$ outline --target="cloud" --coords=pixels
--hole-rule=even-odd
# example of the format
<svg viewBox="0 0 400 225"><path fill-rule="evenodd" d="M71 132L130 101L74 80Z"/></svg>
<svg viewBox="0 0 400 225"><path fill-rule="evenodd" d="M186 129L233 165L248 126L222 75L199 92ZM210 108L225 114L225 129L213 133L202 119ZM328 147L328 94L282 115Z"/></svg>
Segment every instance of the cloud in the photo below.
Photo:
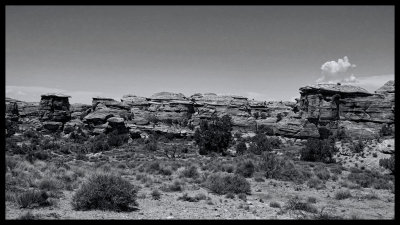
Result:
<svg viewBox="0 0 400 225"><path fill-rule="evenodd" d="M348 57L346 56L342 59L339 58L337 62L335 61L329 61L324 63L321 67L322 72L325 73L332 74L343 73L347 72L350 68L354 68L357 66L355 65L350 63Z"/></svg>
<svg viewBox="0 0 400 225"><path fill-rule="evenodd" d="M351 69L356 67L356 65L350 63L348 57L344 55L343 59L338 59L338 61L330 61L326 62L321 66L322 76L315 81L318 83L331 83L340 82L344 80L345 79L355 79L353 78L349 78L349 74L351 71ZM349 82L356 81L354 80L346 80Z"/></svg>
<svg viewBox="0 0 400 225"><path fill-rule="evenodd" d="M100 96L104 94L102 92L82 91L69 91L61 89L44 87L36 86L18 86L6 85L6 96L12 98L19 100L30 102L39 102L42 94L49 93L62 93L71 96L70 100L69 98L70 103L78 103L91 104L92 98L93 96Z"/></svg>

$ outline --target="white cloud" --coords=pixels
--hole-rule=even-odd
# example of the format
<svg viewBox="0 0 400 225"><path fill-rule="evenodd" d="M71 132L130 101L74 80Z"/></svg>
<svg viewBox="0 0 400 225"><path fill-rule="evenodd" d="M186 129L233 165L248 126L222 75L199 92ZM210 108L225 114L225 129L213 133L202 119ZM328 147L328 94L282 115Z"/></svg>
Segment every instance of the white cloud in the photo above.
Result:
<svg viewBox="0 0 400 225"><path fill-rule="evenodd" d="M330 61L326 62L321 66L321 70L325 73L332 74L343 73L347 72L350 68L354 68L357 66L355 65L350 63L348 57L346 56L342 59L339 58L337 62L335 61Z"/></svg>

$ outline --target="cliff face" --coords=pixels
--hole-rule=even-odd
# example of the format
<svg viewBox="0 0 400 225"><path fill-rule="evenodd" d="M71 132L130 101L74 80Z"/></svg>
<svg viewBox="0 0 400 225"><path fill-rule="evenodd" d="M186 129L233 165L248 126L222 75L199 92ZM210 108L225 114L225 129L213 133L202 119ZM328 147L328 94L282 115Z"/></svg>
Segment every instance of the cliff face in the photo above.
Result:
<svg viewBox="0 0 400 225"><path fill-rule="evenodd" d="M132 137L147 136L150 132L167 133L180 137L191 135L202 119L208 119L214 116L231 115L235 130L246 131L254 131L262 126L268 127L277 135L300 138L320 137L319 130L324 127L328 128L334 132L339 129L344 129L349 136L356 137L376 137L384 124L394 129L394 81L389 81L374 93L370 93L362 88L354 86L329 84L308 86L300 88L300 97L296 102L268 101L258 101L250 100L243 96L207 94L197 94L187 97L180 93L162 92L157 93L148 98L132 95L124 95L120 101L109 98L94 97L91 105L77 104L69 105L67 96L56 94L43 95L39 106L33 107L27 107L28 103L6 100L6 118L15 120L22 117L31 116L38 115L44 128L51 130L58 130L63 128L65 133L69 133L73 130L80 128L92 134L97 134L115 131L119 133L130 133Z"/></svg>

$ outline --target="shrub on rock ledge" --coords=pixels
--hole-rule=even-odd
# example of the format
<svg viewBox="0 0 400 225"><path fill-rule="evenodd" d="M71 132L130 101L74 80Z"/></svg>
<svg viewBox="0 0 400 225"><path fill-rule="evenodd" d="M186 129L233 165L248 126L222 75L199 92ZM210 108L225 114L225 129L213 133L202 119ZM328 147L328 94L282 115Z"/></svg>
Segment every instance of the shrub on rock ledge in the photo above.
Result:
<svg viewBox="0 0 400 225"><path fill-rule="evenodd" d="M79 210L90 210L95 209L117 211L125 211L129 210L129 205L137 206L136 200L137 194L137 190L135 186L130 183L126 180L118 176L111 174L95 174L85 183L81 186L79 190L75 193L72 199L72 205L74 209Z"/></svg>

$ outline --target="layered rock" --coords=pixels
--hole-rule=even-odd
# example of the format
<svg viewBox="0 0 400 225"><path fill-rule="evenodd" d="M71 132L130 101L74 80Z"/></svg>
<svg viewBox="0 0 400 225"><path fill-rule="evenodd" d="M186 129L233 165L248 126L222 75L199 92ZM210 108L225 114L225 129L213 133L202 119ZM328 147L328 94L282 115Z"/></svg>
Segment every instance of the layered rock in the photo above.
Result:
<svg viewBox="0 0 400 225"><path fill-rule="evenodd" d="M40 115L42 121L51 121L64 123L70 120L71 116L69 111L70 105L68 99L71 97L66 95L55 93L50 93L52 94L47 94L41 95L41 99L39 107Z"/></svg>

